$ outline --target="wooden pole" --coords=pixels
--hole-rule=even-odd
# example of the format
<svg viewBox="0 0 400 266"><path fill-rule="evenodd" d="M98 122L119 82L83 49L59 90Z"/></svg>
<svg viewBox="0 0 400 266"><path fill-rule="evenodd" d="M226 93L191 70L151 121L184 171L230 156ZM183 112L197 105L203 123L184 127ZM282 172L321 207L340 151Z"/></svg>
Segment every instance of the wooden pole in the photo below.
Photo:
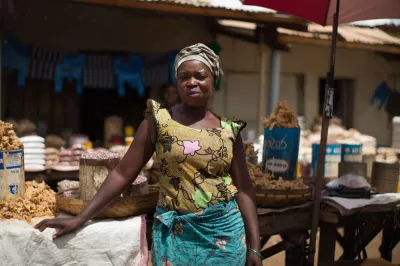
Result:
<svg viewBox="0 0 400 266"><path fill-rule="evenodd" d="M327 75L327 82L325 90L324 105L322 122L320 146L317 165L315 185L315 191L313 208L313 212L310 243L308 262L308 266L313 266L314 262L317 232L319 224L320 212L321 193L324 182L324 176L323 176L325 161L325 156L328 133L329 120L332 118L333 114L334 77L335 73L336 46L338 31L338 27L340 4L340 0L337 0L336 11L334 17L332 40L329 71Z"/></svg>

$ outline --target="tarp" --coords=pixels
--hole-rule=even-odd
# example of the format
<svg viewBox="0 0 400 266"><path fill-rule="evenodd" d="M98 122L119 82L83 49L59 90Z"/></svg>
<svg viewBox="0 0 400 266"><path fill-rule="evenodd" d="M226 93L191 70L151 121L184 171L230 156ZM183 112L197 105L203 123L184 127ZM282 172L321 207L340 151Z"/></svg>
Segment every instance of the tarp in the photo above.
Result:
<svg viewBox="0 0 400 266"><path fill-rule="evenodd" d="M47 229L42 233L23 221L0 221L0 266L19 266L24 265L35 266L44 265L48 266L57 265L61 265L70 266L75 265L117 266L136 265L147 265L148 254L146 236L146 223L144 217L139 216L120 220L100 220L93 222L91 221L75 233L69 234L55 240L52 237L55 231L54 229ZM64 214L60 216L68 216Z"/></svg>

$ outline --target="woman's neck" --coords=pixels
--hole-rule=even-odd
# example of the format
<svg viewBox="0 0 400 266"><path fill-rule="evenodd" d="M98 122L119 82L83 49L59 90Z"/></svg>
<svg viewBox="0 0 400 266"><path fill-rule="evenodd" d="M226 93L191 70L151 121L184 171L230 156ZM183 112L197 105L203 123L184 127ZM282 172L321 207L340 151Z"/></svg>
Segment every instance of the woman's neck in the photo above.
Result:
<svg viewBox="0 0 400 266"><path fill-rule="evenodd" d="M207 106L197 107L192 107L182 104L181 106L181 110L184 114L185 113L191 117L195 118L196 119L201 119L205 117L207 113L208 109Z"/></svg>

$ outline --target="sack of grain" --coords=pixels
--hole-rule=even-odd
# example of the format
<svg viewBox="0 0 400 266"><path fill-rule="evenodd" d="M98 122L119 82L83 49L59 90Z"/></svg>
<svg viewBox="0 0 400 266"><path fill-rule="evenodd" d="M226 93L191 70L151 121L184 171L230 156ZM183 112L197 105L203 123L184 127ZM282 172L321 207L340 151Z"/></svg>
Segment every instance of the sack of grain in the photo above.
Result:
<svg viewBox="0 0 400 266"><path fill-rule="evenodd" d="M79 182L80 182L81 198L83 200L88 200L92 199L99 189L111 170L119 163L120 159L118 154L107 151L95 151L90 153L84 153L80 159Z"/></svg>
<svg viewBox="0 0 400 266"><path fill-rule="evenodd" d="M6 123L0 121L0 200L9 200L18 196L23 196L25 191L25 179L23 165L23 145L17 137L12 124Z"/></svg>

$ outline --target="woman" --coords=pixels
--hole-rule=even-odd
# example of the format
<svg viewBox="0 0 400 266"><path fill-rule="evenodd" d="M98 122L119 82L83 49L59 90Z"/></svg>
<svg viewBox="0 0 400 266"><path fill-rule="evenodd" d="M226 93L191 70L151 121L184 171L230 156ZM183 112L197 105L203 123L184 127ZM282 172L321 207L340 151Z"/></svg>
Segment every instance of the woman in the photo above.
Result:
<svg viewBox="0 0 400 266"><path fill-rule="evenodd" d="M163 101L163 105L160 107L169 110L179 103L179 95L176 86L173 84L167 84L163 86L162 85Z"/></svg>
<svg viewBox="0 0 400 266"><path fill-rule="evenodd" d="M159 104L150 100L146 112L146 118L139 127L135 139L127 153L116 168L111 172L96 195L79 215L73 218L45 220L36 226L42 232L46 227L58 228L55 238L75 230L93 217L103 209L132 182L155 151L159 162L162 176L160 183L160 192L153 230L153 265L258 265L262 265L260 247L258 223L255 205L254 189L248 173L244 155L243 145L240 132L245 125L242 121L222 119L207 109L208 103L218 78L222 75L218 56L203 44L197 44L183 49L176 57L175 68L179 93L183 103L169 110L160 108Z"/></svg>

